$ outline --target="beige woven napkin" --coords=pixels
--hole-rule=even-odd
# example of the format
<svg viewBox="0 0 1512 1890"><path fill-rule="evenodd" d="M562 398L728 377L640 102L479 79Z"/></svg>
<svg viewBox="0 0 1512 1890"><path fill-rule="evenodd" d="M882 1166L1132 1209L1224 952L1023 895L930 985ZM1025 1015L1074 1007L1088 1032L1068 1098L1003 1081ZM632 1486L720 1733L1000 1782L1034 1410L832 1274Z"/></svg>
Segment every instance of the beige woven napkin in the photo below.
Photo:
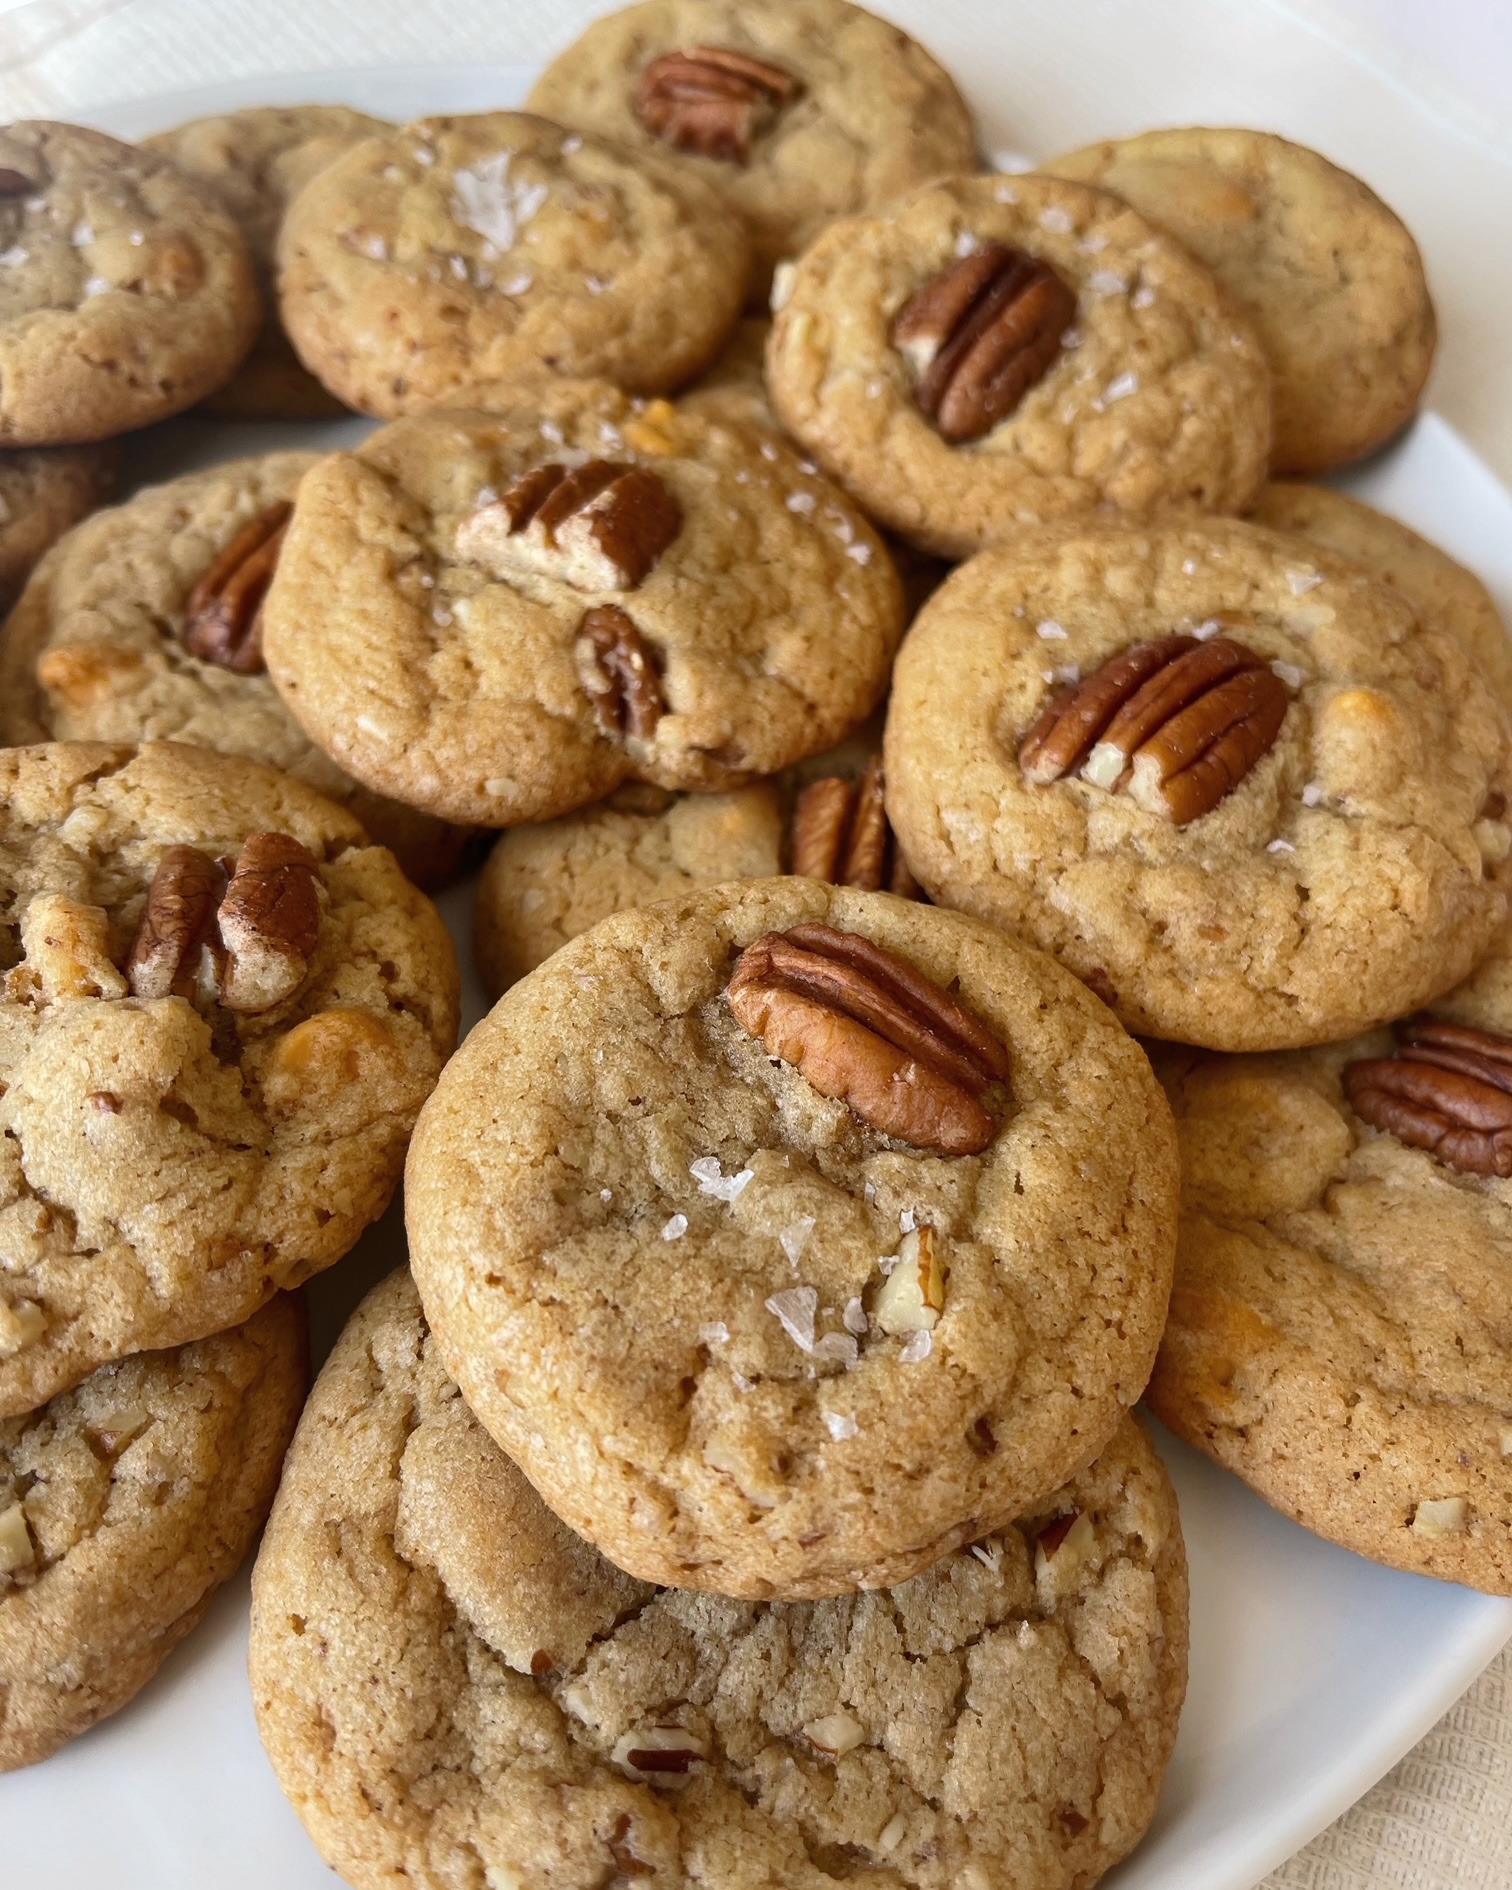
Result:
<svg viewBox="0 0 1512 1890"><path fill-rule="evenodd" d="M872 0L927 42L968 84L990 148L1037 156L1160 123L1255 123L1312 143L1370 180L1405 216L1424 247L1445 337L1429 398L1512 484L1512 356L1503 315L1512 303L1512 125L1479 112L1320 0L1018 0L1010 12L997 0ZM116 102L267 74L242 102L282 102L277 76L351 66L421 67L437 63L537 65L602 9L599 0L260 0L30 0L0 13L0 116L79 116ZM1420 1744L1345 1816L1265 1881L1264 1890L1512 1890L1512 1648L1508 1649Z"/></svg>

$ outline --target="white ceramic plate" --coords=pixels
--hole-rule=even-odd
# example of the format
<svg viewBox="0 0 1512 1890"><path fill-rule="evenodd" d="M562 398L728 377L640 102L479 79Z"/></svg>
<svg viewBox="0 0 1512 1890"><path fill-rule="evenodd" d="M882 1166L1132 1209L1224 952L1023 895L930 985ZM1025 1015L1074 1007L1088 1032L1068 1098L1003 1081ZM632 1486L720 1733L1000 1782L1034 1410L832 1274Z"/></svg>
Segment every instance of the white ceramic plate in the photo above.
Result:
<svg viewBox="0 0 1512 1890"><path fill-rule="evenodd" d="M1157 1433L1177 1485L1192 1566L1192 1685L1158 1817L1139 1852L1104 1882L1118 1890L1247 1890L1354 1801L1429 1728L1512 1634L1512 1603L1377 1567L1308 1535L1195 1453ZM248 1588L245 1572L218 1597L207 1618L130 1707L43 1765L0 1780L0 1885L35 1890L329 1890L332 1880L278 1789L257 1739L245 1671ZM1429 413L1391 451L1340 483L1433 537L1487 579L1512 618L1512 498L1446 423ZM353 70L233 83L117 108L97 119L102 128L132 137L202 114L254 103L342 100L394 118L507 104L521 97L529 75L519 67L437 67L418 70ZM136 483L279 445L348 445L370 425L355 418L322 426L170 424L132 442L127 479ZM309 1288L318 1357L323 1355L358 1297L406 1256L397 1208L341 1264ZM471 886L442 899L467 970L468 1025L486 1008L468 954Z"/></svg>

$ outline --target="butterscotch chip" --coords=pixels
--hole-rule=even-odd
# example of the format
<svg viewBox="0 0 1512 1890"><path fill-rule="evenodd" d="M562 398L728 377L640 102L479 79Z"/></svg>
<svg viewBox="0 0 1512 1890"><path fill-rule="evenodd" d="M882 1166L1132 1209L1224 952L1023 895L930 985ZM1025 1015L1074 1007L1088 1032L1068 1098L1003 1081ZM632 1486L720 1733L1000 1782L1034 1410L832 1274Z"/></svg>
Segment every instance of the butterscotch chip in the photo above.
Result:
<svg viewBox="0 0 1512 1890"><path fill-rule="evenodd" d="M193 1340L244 1320L278 1288L293 1286L340 1258L385 1207L398 1181L411 1125L455 1038L458 977L448 938L434 909L344 811L302 784L241 759L168 743L132 748L65 743L0 752L0 1120L0 1413L29 1411L111 1359Z"/></svg>
<svg viewBox="0 0 1512 1890"><path fill-rule="evenodd" d="M324 1370L293 1448L255 1573L250 1668L260 1731L278 1777L326 1861L352 1884L444 1890L459 1854L491 1884L804 1884L835 1879L811 1860L840 1860L880 1890L944 1890L976 1879L1056 1890L1092 1882L1138 1841L1153 1812L1184 1692L1188 1628L1185 1558L1173 1491L1141 1427L1125 1418L1094 1463L1013 1522L890 1591L795 1606L658 1589L620 1573L555 1517L467 1410L402 1272L363 1302ZM1068 1511L1081 1518L1037 1580L1038 1545Z"/></svg>
<svg viewBox="0 0 1512 1890"><path fill-rule="evenodd" d="M746 1597L812 1597L896 1582L1041 1500L1105 1442L1138 1392L1163 1320L1174 1182L1168 1124L1142 1055L1095 1000L1047 959L977 921L880 895L784 877L702 890L602 921L512 988L451 1063L418 1128L405 1181L412 1263L441 1347L475 1412L566 1521L640 1577ZM807 1043L747 1021L740 988L768 933L828 966L798 994L822 1012ZM989 1139L924 1141L915 1115L890 1125L875 1072L890 1057L900 1099L937 1091L950 1121L984 1115ZM943 1308L931 1330L905 1330L890 1314L889 1275L914 1261L927 1225L929 1280L944 1282ZM783 966L755 981L792 995Z"/></svg>
<svg viewBox="0 0 1512 1890"><path fill-rule="evenodd" d="M0 1419L0 1682L7 1708L0 1726L0 1772L35 1763L127 1703L203 1616L216 1590L245 1557L267 1512L308 1381L304 1311L296 1298L281 1294L243 1325L176 1350L149 1352L102 1368L29 1414ZM5 1554L8 1539L24 1543L24 1553Z"/></svg>

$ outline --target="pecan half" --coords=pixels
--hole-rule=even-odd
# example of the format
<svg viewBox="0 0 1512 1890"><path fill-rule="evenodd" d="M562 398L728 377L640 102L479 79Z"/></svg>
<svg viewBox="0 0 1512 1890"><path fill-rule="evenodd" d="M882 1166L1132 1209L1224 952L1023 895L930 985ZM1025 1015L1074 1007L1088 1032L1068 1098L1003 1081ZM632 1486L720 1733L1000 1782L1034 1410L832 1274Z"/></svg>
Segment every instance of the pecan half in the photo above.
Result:
<svg viewBox="0 0 1512 1890"><path fill-rule="evenodd" d="M1346 1098L1360 1119L1389 1132L1406 1145L1427 1150L1462 1173L1512 1178L1512 1039L1467 1026L1422 1017L1397 1026L1398 1054L1392 1058L1360 1060L1345 1067L1341 1078Z"/></svg>
<svg viewBox="0 0 1512 1890"><path fill-rule="evenodd" d="M191 591L182 641L190 654L239 674L257 674L264 668L261 644L261 612L293 508L291 502L280 501L242 527Z"/></svg>
<svg viewBox="0 0 1512 1890"><path fill-rule="evenodd" d="M648 132L677 149L746 166L754 138L769 128L780 109L800 90L798 79L777 65L727 48L700 46L663 55L644 67L632 98L635 114Z"/></svg>
<svg viewBox="0 0 1512 1890"><path fill-rule="evenodd" d="M1077 768L1090 784L1112 791L1125 788L1142 807L1185 825L1216 807L1273 746L1290 705L1287 689L1260 656L1227 637L1200 640L1178 634L1141 643L1113 657L1068 692L1052 700L1022 740L1018 758L1028 780L1047 785Z"/></svg>
<svg viewBox="0 0 1512 1890"><path fill-rule="evenodd" d="M218 863L198 848L180 844L165 851L149 887L146 903L125 968L132 993L140 999L163 999L194 977L199 949L206 941L226 886L226 875Z"/></svg>
<svg viewBox="0 0 1512 1890"><path fill-rule="evenodd" d="M794 807L790 832L791 869L793 873L874 892L884 888L903 898L920 898L919 888L898 848L885 812L882 758L872 757L858 783L836 776L820 778L801 789Z"/></svg>
<svg viewBox="0 0 1512 1890"><path fill-rule="evenodd" d="M557 462L537 467L514 482L499 499L479 508L457 528L457 554L503 575L523 570L556 577L581 590L593 592L637 589L681 530L682 512L678 500L656 472L626 463L593 460L573 470Z"/></svg>
<svg viewBox="0 0 1512 1890"><path fill-rule="evenodd" d="M1075 317L1076 296L1049 263L999 243L991 243L956 261L922 287L904 304L893 324L892 341L915 371L917 403L947 441L962 444L982 437L1010 413L1056 358L1062 336Z"/></svg>
<svg viewBox="0 0 1512 1890"><path fill-rule="evenodd" d="M265 1011L291 995L305 979L319 935L320 913L318 865L313 855L293 837L276 831L250 834L243 844L217 914L220 941L225 953L219 1000L230 1010L245 1012Z"/></svg>
<svg viewBox="0 0 1512 1890"><path fill-rule="evenodd" d="M600 727L606 735L649 742L666 707L652 652L629 615L616 605L593 607L583 616L575 647L578 671Z"/></svg>
<svg viewBox="0 0 1512 1890"><path fill-rule="evenodd" d="M915 1146L957 1155L981 1152L993 1139L997 1126L979 1099L993 1081L1007 1081L1010 1067L1007 1051L985 1024L902 958L857 935L814 922L760 937L741 953L727 992L736 1020L774 1055L797 1067L819 1093L843 1101L871 1127Z"/></svg>

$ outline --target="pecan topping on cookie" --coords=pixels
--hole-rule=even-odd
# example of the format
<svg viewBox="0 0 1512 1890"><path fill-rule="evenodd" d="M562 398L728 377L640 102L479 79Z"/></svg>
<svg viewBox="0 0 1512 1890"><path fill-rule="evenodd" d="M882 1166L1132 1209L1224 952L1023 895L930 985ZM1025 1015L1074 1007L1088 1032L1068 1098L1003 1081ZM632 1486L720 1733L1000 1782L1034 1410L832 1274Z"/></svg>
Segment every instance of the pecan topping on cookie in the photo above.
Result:
<svg viewBox="0 0 1512 1890"><path fill-rule="evenodd" d="M904 305L893 323L892 340L915 371L917 403L947 441L964 444L982 437L1010 413L1055 360L1062 337L1076 313L1076 296L1048 263L999 243L991 243L957 260L923 286Z"/></svg>
<svg viewBox="0 0 1512 1890"><path fill-rule="evenodd" d="M800 90L797 78L776 65L730 49L701 46L655 58L641 73L633 99L635 113L647 131L676 149L744 165L749 163L753 139L770 126L779 109Z"/></svg>
<svg viewBox="0 0 1512 1890"><path fill-rule="evenodd" d="M993 1081L1006 1082L1010 1069L1007 1050L980 1020L899 956L857 935L812 922L758 938L740 955L727 992L736 1020L774 1055L795 1066L820 1094L843 1101L869 1126L914 1146L955 1154L980 1153L993 1139L997 1126L979 1099Z"/></svg>
<svg viewBox="0 0 1512 1890"><path fill-rule="evenodd" d="M649 742L666 707L652 652L629 615L617 606L598 606L584 613L575 647L579 672L601 730L606 734Z"/></svg>
<svg viewBox="0 0 1512 1890"><path fill-rule="evenodd" d="M1393 1058L1362 1060L1346 1066L1341 1076L1345 1095L1357 1115L1409 1146L1428 1150L1449 1166L1469 1174L1512 1178L1512 1039L1467 1026L1422 1017L1397 1026L1398 1054Z"/></svg>
<svg viewBox="0 0 1512 1890"><path fill-rule="evenodd" d="M241 848L217 914L219 934L225 955L219 999L229 1010L258 1013L279 1003L296 991L306 977L320 931L319 868L313 855L293 837L276 831L250 834Z"/></svg>
<svg viewBox="0 0 1512 1890"><path fill-rule="evenodd" d="M264 668L261 645L261 609L276 568L279 553L293 508L290 502L280 501L243 527L218 556L190 594L183 634L184 645L192 655L242 675L258 674Z"/></svg>
<svg viewBox="0 0 1512 1890"><path fill-rule="evenodd" d="M627 463L594 460L574 469L555 463L539 466L515 481L500 498L481 507L459 526L456 537L457 554L502 574L518 569L556 577L585 592L637 589L681 530L683 512L675 496L656 473Z"/></svg>
<svg viewBox="0 0 1512 1890"><path fill-rule="evenodd" d="M858 783L834 775L809 783L797 796L790 831L791 871L796 874L865 890L888 890L904 898L919 898L919 888L898 848L885 812L882 758L872 757Z"/></svg>
<svg viewBox="0 0 1512 1890"><path fill-rule="evenodd" d="M200 946L206 941L226 885L226 875L218 863L195 846L180 845L167 848L154 875L125 968L132 993L140 999L157 999L169 996L180 981L193 978Z"/></svg>
<svg viewBox="0 0 1512 1890"><path fill-rule="evenodd" d="M1052 700L1021 742L1018 759L1028 780L1048 784L1079 767L1082 778L1110 792L1125 788L1141 807L1185 825L1218 806L1275 743L1290 703L1286 687L1261 657L1230 638L1177 635L1141 643L1113 657L1068 692Z"/></svg>

